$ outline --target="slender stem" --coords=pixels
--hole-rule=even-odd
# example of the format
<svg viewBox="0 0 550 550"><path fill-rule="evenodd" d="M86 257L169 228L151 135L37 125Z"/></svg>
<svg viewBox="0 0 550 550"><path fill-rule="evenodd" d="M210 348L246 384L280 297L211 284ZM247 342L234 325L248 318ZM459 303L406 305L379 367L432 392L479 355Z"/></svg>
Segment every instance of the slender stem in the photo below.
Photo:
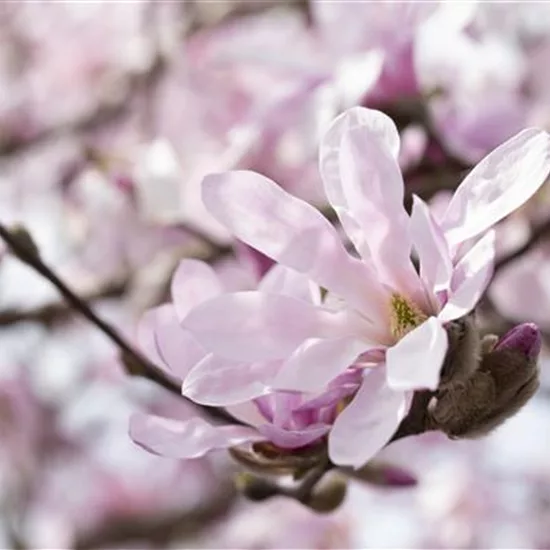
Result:
<svg viewBox="0 0 550 550"><path fill-rule="evenodd" d="M550 237L550 218L544 222L534 227L528 240L521 246L507 255L502 257L497 261L495 263L495 267L494 269L495 273L533 249L538 244L548 237Z"/></svg>
<svg viewBox="0 0 550 550"><path fill-rule="evenodd" d="M296 488L292 494L293 497L301 502L306 503L311 497L312 492L317 484L323 478L326 473L336 466L327 458L321 464L308 472L302 481L300 485Z"/></svg>
<svg viewBox="0 0 550 550"><path fill-rule="evenodd" d="M166 388L179 393L179 386L175 381L171 380L157 367L149 361L126 341L115 328L98 316L85 301L72 291L64 281L60 279L58 275L42 261L37 251L33 250L28 246L10 230L0 223L0 236L8 246L13 254L20 260L32 268L55 286L68 304L86 318L93 324L118 347L124 356L139 365L158 382Z"/></svg>
<svg viewBox="0 0 550 550"><path fill-rule="evenodd" d="M46 304L38 307L26 309L21 309L11 308L0 311L0 327L7 326L21 322L35 321L47 325L54 322L65 320L71 313L72 309L63 302L59 301ZM121 297L128 288L128 279L122 279L109 282L85 296L81 298L84 302L89 302L105 298L116 297Z"/></svg>
<svg viewBox="0 0 550 550"><path fill-rule="evenodd" d="M26 264L53 284L70 306L91 322L95 326L120 350L123 362L133 372L147 378L175 394L181 396L180 383L151 362L122 337L118 331L95 313L88 304L72 291L66 283L50 268L42 261L29 236L25 233L23 238L0 223L0 236L8 246L11 252L21 261ZM200 408L210 416L219 420L229 421L236 423L235 419L220 409L214 407L200 406Z"/></svg>

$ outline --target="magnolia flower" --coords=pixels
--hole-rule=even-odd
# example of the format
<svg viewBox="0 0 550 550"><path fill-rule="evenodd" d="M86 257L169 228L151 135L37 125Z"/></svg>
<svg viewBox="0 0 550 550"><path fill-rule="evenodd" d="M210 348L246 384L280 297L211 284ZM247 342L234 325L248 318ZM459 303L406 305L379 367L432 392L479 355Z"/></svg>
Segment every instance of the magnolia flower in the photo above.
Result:
<svg viewBox="0 0 550 550"><path fill-rule="evenodd" d="M410 217L403 207L404 186L398 163L399 135L393 122L381 112L353 107L335 120L321 143L320 166L325 192L359 256L349 254L334 228L315 208L293 197L264 176L252 172L238 171L208 176L203 183L203 199L208 210L238 238L287 268L297 271L327 291L321 303L265 289L219 295L195 307L180 322L219 364L208 371L210 388L217 387L216 405L225 404L225 381L243 380L241 390L251 399L259 390L255 380L244 381L243 373L250 374L250 365L273 364L277 372L270 385L284 391L319 392L351 366L386 366L369 371L352 401L342 410L329 435L329 453L334 462L356 466L366 463L390 438L406 410L411 389L436 388L447 347L445 324L472 311L490 280L494 255L494 224L525 202L543 183L550 169L548 133L528 128L503 144L478 164L457 189L442 219L436 222L425 203L416 196ZM419 273L415 268L411 256L414 251L419 261ZM200 391L193 398L201 401Z"/></svg>
<svg viewBox="0 0 550 550"><path fill-rule="evenodd" d="M131 437L141 446L157 454L180 458L194 458L214 449L230 447L252 442L267 442L281 449L292 450L314 445L323 441L333 425L339 421L339 415L345 404L358 390L363 378L361 370L351 368L330 382L318 393L270 391L269 385L281 366L281 361L269 361L252 363L226 361L208 353L181 324L189 316L204 303L216 296L224 296L222 281L209 265L195 260L183 260L173 278L172 287L173 302L152 310L144 316L138 330L138 338L147 355L172 376L183 381L183 394L200 403L212 405L226 405L229 413L245 426L215 426L198 417L182 421L137 413L132 419L130 429ZM266 295L303 301L312 305L321 303L320 288L296 272L278 265L271 268L258 285L258 290Z"/></svg>

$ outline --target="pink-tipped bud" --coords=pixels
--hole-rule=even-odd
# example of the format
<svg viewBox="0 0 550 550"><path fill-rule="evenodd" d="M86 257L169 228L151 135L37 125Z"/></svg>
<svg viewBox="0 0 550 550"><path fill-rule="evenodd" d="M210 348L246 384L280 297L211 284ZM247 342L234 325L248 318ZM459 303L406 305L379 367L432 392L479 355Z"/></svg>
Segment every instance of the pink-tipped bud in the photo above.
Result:
<svg viewBox="0 0 550 550"><path fill-rule="evenodd" d="M516 350L522 352L528 359L537 359L540 353L542 345L542 339L540 331L534 323L523 323L509 330L497 343L494 350Z"/></svg>
<svg viewBox="0 0 550 550"><path fill-rule="evenodd" d="M411 473L403 469L396 467L390 466L386 466L381 472L384 479L384 485L394 487L411 487L417 485L418 482L416 477Z"/></svg>

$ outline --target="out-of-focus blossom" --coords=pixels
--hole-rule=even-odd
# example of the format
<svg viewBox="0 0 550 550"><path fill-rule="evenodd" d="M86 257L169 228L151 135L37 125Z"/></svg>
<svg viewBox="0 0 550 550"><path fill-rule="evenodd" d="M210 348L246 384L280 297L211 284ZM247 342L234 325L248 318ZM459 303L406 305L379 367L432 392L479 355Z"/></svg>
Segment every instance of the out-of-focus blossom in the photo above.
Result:
<svg viewBox="0 0 550 550"><path fill-rule="evenodd" d="M215 527L193 541L193 546L201 548L209 548L213 547L230 549L235 547L250 548L260 547L267 548L314 548L323 549L351 547L351 535L352 527L347 520L346 514L337 513L330 516L314 514L299 504L287 499L276 498L264 503L257 503L239 508L226 523Z"/></svg>
<svg viewBox="0 0 550 550"><path fill-rule="evenodd" d="M414 63L421 89L427 94L438 92L427 103L437 131L451 151L473 164L500 143L528 125L547 126L547 109L548 87L544 84L546 71L540 69L548 60L544 29L548 27L548 8L542 4L527 10L520 4L503 5L476 3L450 5L434 13L423 25L415 45Z"/></svg>

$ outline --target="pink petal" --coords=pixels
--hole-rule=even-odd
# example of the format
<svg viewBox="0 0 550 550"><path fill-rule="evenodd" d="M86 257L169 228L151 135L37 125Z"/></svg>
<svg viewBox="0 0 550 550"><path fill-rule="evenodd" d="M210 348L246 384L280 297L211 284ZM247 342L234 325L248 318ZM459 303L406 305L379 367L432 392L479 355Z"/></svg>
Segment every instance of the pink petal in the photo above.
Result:
<svg viewBox="0 0 550 550"><path fill-rule="evenodd" d="M137 340L141 351L145 354L147 358L160 367L165 369L166 365L159 354L155 333L159 318L163 317L165 311L169 311L173 309L172 304L165 304L151 309L142 314L137 326Z"/></svg>
<svg viewBox="0 0 550 550"><path fill-rule="evenodd" d="M500 146L482 160L470 173L455 192L442 223L447 239L451 245L456 245L483 232L527 201L539 188L544 182L550 170L550 136L547 132L536 129L526 129Z"/></svg>
<svg viewBox="0 0 550 550"><path fill-rule="evenodd" d="M205 351L191 334L180 326L174 307L157 309L157 316L155 332L155 338L159 355L170 370L175 375L181 380L185 378L190 370L206 355Z"/></svg>
<svg viewBox="0 0 550 550"><path fill-rule="evenodd" d="M356 358L370 346L359 340L350 338L330 339L323 339L313 338L305 341L282 366L274 382L274 388L292 391L314 392L321 390L333 379L352 365Z"/></svg>
<svg viewBox="0 0 550 550"><path fill-rule="evenodd" d="M370 370L365 376L361 387L351 402L338 416L329 435L328 445L330 460L339 465L346 466L361 467L379 452L395 432L399 424L406 413L407 402L405 393L391 390L387 385L385 379L385 368L377 367Z"/></svg>
<svg viewBox="0 0 550 550"><path fill-rule="evenodd" d="M454 270L451 282L452 293L450 291L448 300L438 317L441 322L449 321L463 316L473 310L489 283L493 273L495 253L495 231L489 231L458 263Z"/></svg>
<svg viewBox="0 0 550 550"><path fill-rule="evenodd" d="M294 270L281 265L277 264L268 271L258 286L258 291L284 295L307 301L316 304L320 304L321 300L319 287L305 276Z"/></svg>
<svg viewBox="0 0 550 550"><path fill-rule="evenodd" d="M245 171L236 171L208 176L203 183L203 199L210 212L240 239L278 262L306 275L318 284L347 300L372 319L378 319L385 310L384 290L370 269L361 262L349 255L343 246L335 229L317 210L308 204L290 195L270 180L256 173Z"/></svg>
<svg viewBox="0 0 550 550"><path fill-rule="evenodd" d="M194 367L186 378L183 385L182 394L201 404L216 406L226 406L253 399L266 392L267 388L266 384L272 379L279 366L279 362L254 363L229 361L210 354Z"/></svg>
<svg viewBox="0 0 550 550"><path fill-rule="evenodd" d="M264 424L266 419L260 412L255 402L253 401L248 401L246 402L240 403L233 405L229 405L225 408L227 412L237 420L254 427Z"/></svg>
<svg viewBox="0 0 550 550"><path fill-rule="evenodd" d="M223 291L222 285L215 271L207 264L198 260L188 259L184 259L179 264L174 274L171 285L171 293L178 317L181 321L190 310L201 303L222 293Z"/></svg>
<svg viewBox="0 0 550 550"><path fill-rule="evenodd" d="M431 316L428 320L407 334L399 342L386 351L387 375L388 386L395 390L436 389L439 382L440 371L447 349L447 333L437 318Z"/></svg>
<svg viewBox="0 0 550 550"><path fill-rule="evenodd" d="M302 430L288 430L274 426L273 424L265 424L258 427L258 431L267 439L275 445L281 448L285 448L290 449L303 447L316 441L325 435L329 431L330 427L324 424L316 425L311 425Z"/></svg>
<svg viewBox="0 0 550 550"><path fill-rule="evenodd" d="M322 335L332 318L331 314L307 302L287 296L250 291L222 295L195 308L185 319L183 324L207 350L225 358L237 361L257 361L283 359L292 353L305 339Z"/></svg>
<svg viewBox="0 0 550 550"><path fill-rule="evenodd" d="M320 157L321 171L327 196L339 215L343 214L342 223L349 226L351 218L354 222L350 236L364 260L371 259L381 278L396 288L413 295L419 291L418 278L410 261L411 243L408 216L403 206L404 184L396 158L399 146L397 131L391 119L377 111L356 108L346 112L335 120L323 140Z"/></svg>
<svg viewBox="0 0 550 550"><path fill-rule="evenodd" d="M432 216L426 203L414 195L411 219L411 229L414 246L420 261L420 276L430 290L436 292L448 287L452 275L453 267L448 246L443 233L439 225Z"/></svg>
<svg viewBox="0 0 550 550"><path fill-rule="evenodd" d="M134 414L130 420L130 436L135 443L151 453L171 458L183 458L188 459L200 457L213 450L228 448L246 443L265 439L253 428L238 426L214 426L202 419L197 417L184 421L143 414Z"/></svg>
<svg viewBox="0 0 550 550"><path fill-rule="evenodd" d="M142 318L138 326L138 337L141 348L151 360L169 374L177 376L182 381L190 370L207 354L190 333L181 327L174 308L171 304L166 304L148 311Z"/></svg>

